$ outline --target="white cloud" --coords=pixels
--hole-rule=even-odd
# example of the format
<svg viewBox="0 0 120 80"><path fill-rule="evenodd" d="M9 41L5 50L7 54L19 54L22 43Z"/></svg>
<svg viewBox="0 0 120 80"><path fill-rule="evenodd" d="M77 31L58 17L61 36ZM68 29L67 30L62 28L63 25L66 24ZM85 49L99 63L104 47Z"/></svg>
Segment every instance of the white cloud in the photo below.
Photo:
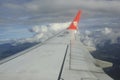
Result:
<svg viewBox="0 0 120 80"><path fill-rule="evenodd" d="M96 48L97 45L104 46L106 42L106 41L110 41L111 44L114 44L119 42L118 39L119 37L120 39L120 34L119 30L117 31L111 28L107 27L104 28L103 26L101 29L96 29L92 31L90 30L85 30L85 32L83 33L81 33L81 40L87 47L91 47Z"/></svg>
<svg viewBox="0 0 120 80"><path fill-rule="evenodd" d="M42 25L37 25L33 26L33 28L29 30L31 32L36 34L34 36L30 38L26 38L15 41L18 43L32 42L41 42L49 38L57 33L62 30L66 29L69 25L71 23L68 22L66 23L53 23Z"/></svg>
<svg viewBox="0 0 120 80"><path fill-rule="evenodd" d="M102 32L104 34L110 34L112 31L112 29L107 27L106 26Z"/></svg>
<svg viewBox="0 0 120 80"><path fill-rule="evenodd" d="M40 33L39 32L41 31L40 26L36 25L31 29L30 28L30 32Z"/></svg>

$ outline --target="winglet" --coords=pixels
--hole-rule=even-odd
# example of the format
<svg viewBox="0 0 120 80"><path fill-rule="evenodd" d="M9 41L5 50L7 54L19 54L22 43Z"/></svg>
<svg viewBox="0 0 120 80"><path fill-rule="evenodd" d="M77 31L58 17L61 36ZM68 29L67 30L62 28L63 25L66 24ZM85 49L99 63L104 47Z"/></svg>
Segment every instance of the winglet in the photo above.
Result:
<svg viewBox="0 0 120 80"><path fill-rule="evenodd" d="M80 17L82 12L83 11L79 10L76 16L70 25L67 29L70 30L77 30L78 28L78 24L80 20Z"/></svg>

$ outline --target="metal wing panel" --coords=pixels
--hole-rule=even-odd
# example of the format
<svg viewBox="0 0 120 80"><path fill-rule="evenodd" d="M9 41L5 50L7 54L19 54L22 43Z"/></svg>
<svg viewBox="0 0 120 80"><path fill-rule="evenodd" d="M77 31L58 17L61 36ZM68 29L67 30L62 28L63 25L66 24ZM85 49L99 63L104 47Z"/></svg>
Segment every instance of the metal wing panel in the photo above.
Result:
<svg viewBox="0 0 120 80"><path fill-rule="evenodd" d="M71 42L68 54L67 53L67 57L66 59L64 68L63 73L61 78L63 78L65 80L114 80L111 78L107 75L106 75L102 69L103 68L98 67L93 63L95 63L95 59L93 58L89 52L85 47L80 41L80 39L78 35L76 34L75 36L77 37L73 40L71 40Z"/></svg>
<svg viewBox="0 0 120 80"><path fill-rule="evenodd" d="M0 80L57 80L62 63L63 59L66 49L67 45L64 38L65 38L64 35L61 37L59 36L63 34L62 33L58 35L42 44L42 45L24 54L9 61L0 65Z"/></svg>

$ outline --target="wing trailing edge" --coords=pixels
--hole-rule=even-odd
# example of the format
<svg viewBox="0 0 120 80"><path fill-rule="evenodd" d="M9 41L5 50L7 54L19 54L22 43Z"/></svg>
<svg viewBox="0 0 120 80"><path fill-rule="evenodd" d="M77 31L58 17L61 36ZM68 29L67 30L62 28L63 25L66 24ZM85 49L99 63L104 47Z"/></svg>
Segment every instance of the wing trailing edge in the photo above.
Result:
<svg viewBox="0 0 120 80"><path fill-rule="evenodd" d="M77 30L78 28L78 23L79 23L82 12L82 10L79 10L77 14L74 19L70 25L67 29L70 30Z"/></svg>

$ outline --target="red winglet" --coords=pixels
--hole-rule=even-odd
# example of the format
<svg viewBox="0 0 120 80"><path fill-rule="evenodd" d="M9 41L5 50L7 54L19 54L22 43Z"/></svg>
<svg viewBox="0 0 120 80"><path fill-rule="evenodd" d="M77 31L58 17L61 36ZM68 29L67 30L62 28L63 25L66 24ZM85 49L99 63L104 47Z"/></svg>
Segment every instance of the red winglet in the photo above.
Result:
<svg viewBox="0 0 120 80"><path fill-rule="evenodd" d="M78 28L78 24L80 20L80 17L82 12L83 11L79 10L76 16L70 25L67 29L70 30L77 30Z"/></svg>

